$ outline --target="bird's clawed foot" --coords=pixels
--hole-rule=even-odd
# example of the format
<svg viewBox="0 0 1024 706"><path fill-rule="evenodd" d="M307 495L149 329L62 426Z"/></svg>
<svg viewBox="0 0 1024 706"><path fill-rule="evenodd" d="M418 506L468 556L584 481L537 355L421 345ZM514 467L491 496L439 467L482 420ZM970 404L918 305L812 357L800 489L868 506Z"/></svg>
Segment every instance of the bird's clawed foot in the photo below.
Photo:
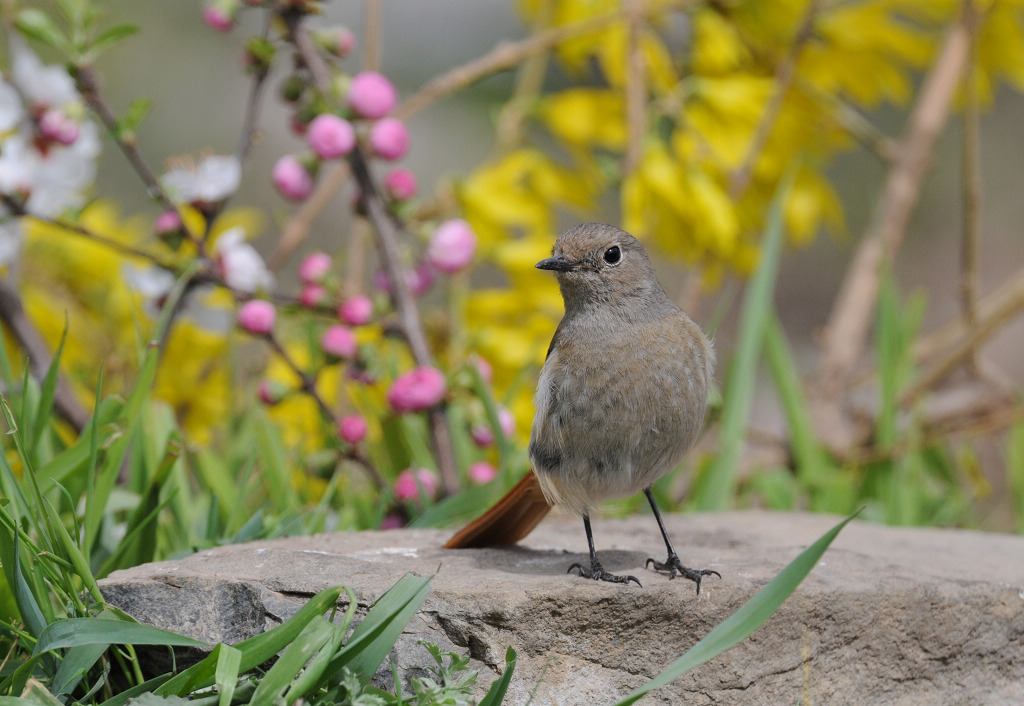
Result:
<svg viewBox="0 0 1024 706"><path fill-rule="evenodd" d="M649 567L653 564L655 571L669 571L669 579L673 579L677 574L695 582L697 595L699 595L701 586L702 577L712 575L722 578L718 571L707 569L699 570L691 569L682 565L677 555L673 553L668 556L665 562L659 562L652 558L648 558L645 566Z"/></svg>
<svg viewBox="0 0 1024 706"><path fill-rule="evenodd" d="M598 561L594 560L588 568L579 563L575 563L570 566L567 573L571 573L576 568L579 572L579 576L607 582L627 584L631 581L642 587L638 579L631 575L620 576L611 574L606 572Z"/></svg>

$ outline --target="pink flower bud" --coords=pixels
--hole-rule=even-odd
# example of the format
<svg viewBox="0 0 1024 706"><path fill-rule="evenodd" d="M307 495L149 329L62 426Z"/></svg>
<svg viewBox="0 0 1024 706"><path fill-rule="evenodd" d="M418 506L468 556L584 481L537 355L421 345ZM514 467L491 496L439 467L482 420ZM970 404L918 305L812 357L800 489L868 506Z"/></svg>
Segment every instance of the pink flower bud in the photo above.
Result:
<svg viewBox="0 0 1024 706"><path fill-rule="evenodd" d="M396 90L388 79L380 73L374 72L362 72L353 77L349 88L348 102L354 111L364 118L373 119L381 118L389 113L397 105L398 96Z"/></svg>
<svg viewBox="0 0 1024 706"><path fill-rule="evenodd" d="M384 179L383 184L385 191L392 199L400 201L408 200L416 194L418 185L415 175L408 169L399 167L392 170Z"/></svg>
<svg viewBox="0 0 1024 706"><path fill-rule="evenodd" d="M40 134L43 138L65 145L71 145L77 140L80 133L79 124L63 112L55 109L48 109L40 116L38 125Z"/></svg>
<svg viewBox="0 0 1024 706"><path fill-rule="evenodd" d="M356 146L356 136L353 126L346 120L334 114L324 113L313 119L309 125L306 135L307 144L321 159L335 159L348 154Z"/></svg>
<svg viewBox="0 0 1024 706"><path fill-rule="evenodd" d="M183 225L182 221L178 212L173 210L169 210L162 213L155 219L153 229L157 235L162 235L180 230Z"/></svg>
<svg viewBox="0 0 1024 706"><path fill-rule="evenodd" d="M281 402L287 395L290 391L286 385L276 380L265 379L260 381L258 388L258 393L260 401L267 406L274 406Z"/></svg>
<svg viewBox="0 0 1024 706"><path fill-rule="evenodd" d="M473 354L470 360L470 364L475 365L481 376L485 382L490 383L493 381L493 368L487 360L478 354Z"/></svg>
<svg viewBox="0 0 1024 706"><path fill-rule="evenodd" d="M409 148L409 134L403 122L395 118L383 118L375 123L371 129L369 137L369 143L372 151L381 158L390 161L398 160L406 154Z"/></svg>
<svg viewBox="0 0 1024 706"><path fill-rule="evenodd" d="M294 156L286 155L278 160L272 171L272 179L275 186L281 195L291 200L300 201L306 199L313 191L313 181L308 170Z"/></svg>
<svg viewBox="0 0 1024 706"><path fill-rule="evenodd" d="M434 472L425 468L414 469L410 468L401 472L396 479L394 485L394 492L397 498L402 501L414 500L420 498L420 487L422 487L424 495L429 498L434 497L439 486L438 478Z"/></svg>
<svg viewBox="0 0 1024 706"><path fill-rule="evenodd" d="M516 423L514 415L508 409L503 406L499 406L497 410L498 421L503 434L506 438L514 435Z"/></svg>
<svg viewBox="0 0 1024 706"><path fill-rule="evenodd" d="M405 520L399 513L391 513L383 518L379 527L380 530L390 530L399 529L405 526Z"/></svg>
<svg viewBox="0 0 1024 706"><path fill-rule="evenodd" d="M470 435L475 444L481 448L489 446L494 442L494 436L490 426L479 424L473 426L470 431Z"/></svg>
<svg viewBox="0 0 1024 706"><path fill-rule="evenodd" d="M427 409L439 403L445 396L447 389L445 376L440 370L426 365L412 370L399 376L395 379L387 393L388 402L394 410L399 413L419 411Z"/></svg>
<svg viewBox="0 0 1024 706"><path fill-rule="evenodd" d="M255 299L246 302L238 309L237 318L239 325L245 330L255 335L262 335L269 334L273 329L276 317L276 310L271 302Z"/></svg>
<svg viewBox="0 0 1024 706"><path fill-rule="evenodd" d="M313 252L305 257L300 264L298 270L299 280L305 284L321 283L331 268L332 260L330 256L322 252Z"/></svg>
<svg viewBox="0 0 1024 706"><path fill-rule="evenodd" d="M218 4L213 4L203 9L203 21L210 27L220 32L227 32L232 28L234 21L234 15Z"/></svg>
<svg viewBox="0 0 1024 706"><path fill-rule="evenodd" d="M317 283L310 283L303 286L299 296L300 303L304 306L311 309L326 304L330 298L326 288Z"/></svg>
<svg viewBox="0 0 1024 706"><path fill-rule="evenodd" d="M371 320L373 312L373 304L371 299L364 295L357 295L347 299L340 305L338 313L340 319L351 326L359 326L367 324Z"/></svg>
<svg viewBox="0 0 1024 706"><path fill-rule="evenodd" d="M472 260L476 246L476 236L467 222L461 219L453 219L441 223L433 234L427 249L427 259L438 270L449 274L457 272L467 266Z"/></svg>
<svg viewBox="0 0 1024 706"><path fill-rule="evenodd" d="M424 264L413 270L404 270L405 282L413 295L418 296L430 289L434 281L434 273L428 265ZM384 292L390 293L392 289L392 283L390 278L384 270L378 270L374 275L373 281L375 287Z"/></svg>
<svg viewBox="0 0 1024 706"><path fill-rule="evenodd" d="M491 482L497 475L497 471L494 466L486 462L478 462L471 465L467 470L468 477L474 482L481 485Z"/></svg>
<svg viewBox="0 0 1024 706"><path fill-rule="evenodd" d="M336 324L329 327L322 336L320 341L322 350L332 359L346 359L354 357L357 351L357 341L351 330L343 325Z"/></svg>
<svg viewBox="0 0 1024 706"><path fill-rule="evenodd" d="M355 445L362 441L366 436L368 428L366 420L361 415L348 415L339 420L338 431L341 438L350 444Z"/></svg>
<svg viewBox="0 0 1024 706"><path fill-rule="evenodd" d="M356 43L356 38L352 31L346 27L342 26L331 27L315 30L313 35L319 46L338 57L343 58L349 54L355 47Z"/></svg>

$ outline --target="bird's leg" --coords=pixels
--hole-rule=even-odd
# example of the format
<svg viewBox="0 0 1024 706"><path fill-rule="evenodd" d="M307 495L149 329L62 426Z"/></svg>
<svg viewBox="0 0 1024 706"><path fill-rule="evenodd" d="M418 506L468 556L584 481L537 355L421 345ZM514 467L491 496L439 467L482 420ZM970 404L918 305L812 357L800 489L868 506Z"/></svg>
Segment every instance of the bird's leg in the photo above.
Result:
<svg viewBox="0 0 1024 706"><path fill-rule="evenodd" d="M586 567L579 563L574 563L569 567L568 572L577 569L581 577L616 583L628 583L632 581L642 587L638 579L631 575L621 576L608 573L604 570L597 557L589 516L584 513L583 518L590 554L590 568Z"/></svg>
<svg viewBox="0 0 1024 706"><path fill-rule="evenodd" d="M652 509L667 547L668 556L665 562L659 562L652 558L648 558L645 566L653 565L654 569L658 571L669 571L669 579L674 578L677 574L685 577L695 582L698 596L700 592L702 577L710 575L715 575L721 578L720 574L716 571L708 569L697 570L691 569L682 565L670 540L660 513L656 504L650 487L643 490Z"/></svg>

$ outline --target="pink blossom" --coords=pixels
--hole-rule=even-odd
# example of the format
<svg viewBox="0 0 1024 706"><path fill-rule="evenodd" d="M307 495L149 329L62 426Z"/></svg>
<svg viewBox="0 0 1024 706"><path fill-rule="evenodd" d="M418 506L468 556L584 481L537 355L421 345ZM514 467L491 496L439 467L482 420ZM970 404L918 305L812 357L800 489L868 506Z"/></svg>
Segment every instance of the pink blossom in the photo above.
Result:
<svg viewBox="0 0 1024 706"><path fill-rule="evenodd" d="M322 336L320 341L322 350L331 358L338 359L345 359L354 357L357 351L357 341L351 330L343 325L336 324L329 327Z"/></svg>
<svg viewBox="0 0 1024 706"><path fill-rule="evenodd" d="M511 411L503 406L499 406L497 410L497 414L500 427L504 436L509 437L514 434L516 425L515 418Z"/></svg>
<svg viewBox="0 0 1024 706"><path fill-rule="evenodd" d="M372 150L375 154L388 161L394 161L403 157L409 149L409 134L403 122L395 118L383 118L375 123L371 129L369 137L369 143Z"/></svg>
<svg viewBox="0 0 1024 706"><path fill-rule="evenodd" d="M424 468L414 469L410 468L401 472L396 479L394 485L394 492L397 498L402 501L408 501L420 498L420 487L422 487L424 495L430 498L434 497L439 485L437 475L431 470Z"/></svg>
<svg viewBox="0 0 1024 706"><path fill-rule="evenodd" d="M395 411L399 413L419 411L427 409L439 403L444 397L447 391L446 379L443 373L434 367L422 366L405 373L396 378L387 393L388 402Z"/></svg>
<svg viewBox="0 0 1024 706"><path fill-rule="evenodd" d="M276 317L276 310L271 302L255 299L246 302L240 307L237 316L238 323L242 328L250 333L257 335L269 334L273 329Z"/></svg>
<svg viewBox="0 0 1024 706"><path fill-rule="evenodd" d="M453 219L441 223L433 234L427 249L427 259L438 270L448 273L454 273L466 267L472 260L476 246L476 238L472 229L464 219Z"/></svg>
<svg viewBox="0 0 1024 706"><path fill-rule="evenodd" d="M258 387L258 393L260 401L267 406L273 406L281 402L287 396L289 389L286 385L278 381L268 379L260 380Z"/></svg>
<svg viewBox="0 0 1024 706"><path fill-rule="evenodd" d="M481 485L491 482L497 475L497 471L494 466L489 463L481 461L472 464L467 470L468 477L474 482Z"/></svg>
<svg viewBox="0 0 1024 706"><path fill-rule="evenodd" d="M272 180L279 193L291 200L300 201L306 199L313 191L313 181L308 170L294 156L286 155L278 160L272 171Z"/></svg>
<svg viewBox="0 0 1024 706"><path fill-rule="evenodd" d="M475 365L481 376L486 383L491 383L493 379L493 368L487 360L478 354L473 354L470 360L470 364Z"/></svg>
<svg viewBox="0 0 1024 706"><path fill-rule="evenodd" d="M221 32L226 32L230 30L234 22L234 17L217 3L206 7L203 11L203 21L210 27Z"/></svg>
<svg viewBox="0 0 1024 706"><path fill-rule="evenodd" d="M433 285L434 279L434 274L430 267L426 264L422 264L414 270L404 270L406 284L414 296L418 296L426 292ZM392 290L392 283L387 273L383 270L378 270L374 276L374 285L382 291L390 293Z"/></svg>
<svg viewBox="0 0 1024 706"><path fill-rule="evenodd" d="M405 526L405 520L399 513L391 513L383 518L379 527L380 530L390 530L399 529Z"/></svg>
<svg viewBox="0 0 1024 706"><path fill-rule="evenodd" d="M48 109L41 116L38 123L40 135L44 138L65 145L71 145L77 140L80 133L80 129L78 123L62 111L55 109Z"/></svg>
<svg viewBox="0 0 1024 706"><path fill-rule="evenodd" d="M394 86L386 77L379 73L370 71L359 73L353 77L349 88L348 103L360 116L370 119L380 118L388 114L397 104L398 96Z"/></svg>
<svg viewBox="0 0 1024 706"><path fill-rule="evenodd" d="M371 320L373 311L373 304L371 299L364 295L356 295L345 300L340 306L338 312L340 319L351 326L359 326L364 325Z"/></svg>
<svg viewBox="0 0 1024 706"><path fill-rule="evenodd" d="M470 435L475 444L480 447L486 447L491 445L494 441L494 437L492 429L488 426L483 424L477 424L472 427L470 431Z"/></svg>
<svg viewBox="0 0 1024 706"><path fill-rule="evenodd" d="M310 283L303 286L299 296L300 303L307 308L314 308L326 304L329 298L329 294L323 285L316 283Z"/></svg>
<svg viewBox="0 0 1024 706"><path fill-rule="evenodd" d="M340 438L353 445L357 444L365 438L367 433L368 427L366 420L361 415L347 415L339 420L338 430Z"/></svg>
<svg viewBox="0 0 1024 706"><path fill-rule="evenodd" d="M155 219L153 228L156 234L162 235L180 230L183 224L178 212L173 210L169 210L162 213Z"/></svg>
<svg viewBox="0 0 1024 706"><path fill-rule="evenodd" d="M300 264L298 270L299 280L305 284L321 283L333 264L330 256L322 252L313 252L305 257Z"/></svg>
<svg viewBox="0 0 1024 706"><path fill-rule="evenodd" d="M389 172L382 183L386 192L392 199L401 201L410 199L416 194L418 186L416 178L412 171L402 167L398 167Z"/></svg>
<svg viewBox="0 0 1024 706"><path fill-rule="evenodd" d="M313 36L322 48L340 58L344 58L355 48L356 42L356 38L352 31L346 27L342 26L337 26L316 30Z"/></svg>
<svg viewBox="0 0 1024 706"><path fill-rule="evenodd" d="M348 154L356 146L356 137L354 128L350 122L334 114L324 113L313 119L309 125L306 135L307 144L321 159L335 159Z"/></svg>

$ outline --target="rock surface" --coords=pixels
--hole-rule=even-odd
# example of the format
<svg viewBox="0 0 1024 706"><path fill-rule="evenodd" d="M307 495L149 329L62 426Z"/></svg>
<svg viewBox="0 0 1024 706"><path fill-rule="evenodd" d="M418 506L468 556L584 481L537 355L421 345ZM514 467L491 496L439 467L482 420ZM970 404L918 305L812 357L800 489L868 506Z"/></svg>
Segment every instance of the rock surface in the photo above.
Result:
<svg viewBox="0 0 1024 706"><path fill-rule="evenodd" d="M520 654L507 704L524 704L535 687L534 704L609 704L658 673L752 596L803 549L839 520L830 516L757 512L666 517L670 533L687 566L718 569L724 578L708 577L698 599L691 581L673 580L643 568L648 555L663 559L664 547L652 517L594 521L600 559L608 571L637 575L644 588L596 582L565 574L569 563L588 560L581 522L551 515L521 546L501 549L441 550L449 531L417 530L320 535L229 546L115 573L100 584L107 599L142 621L210 641L237 641L286 619L312 594L339 583L353 588L363 610L408 571L433 578L431 593L395 649L395 658L406 679L430 659L416 641L424 639L472 656L481 694L499 673L509 644ZM774 616L745 642L646 698L643 703L839 704L1024 703L1024 537L956 530L887 528L856 521L845 528L813 572Z"/></svg>

